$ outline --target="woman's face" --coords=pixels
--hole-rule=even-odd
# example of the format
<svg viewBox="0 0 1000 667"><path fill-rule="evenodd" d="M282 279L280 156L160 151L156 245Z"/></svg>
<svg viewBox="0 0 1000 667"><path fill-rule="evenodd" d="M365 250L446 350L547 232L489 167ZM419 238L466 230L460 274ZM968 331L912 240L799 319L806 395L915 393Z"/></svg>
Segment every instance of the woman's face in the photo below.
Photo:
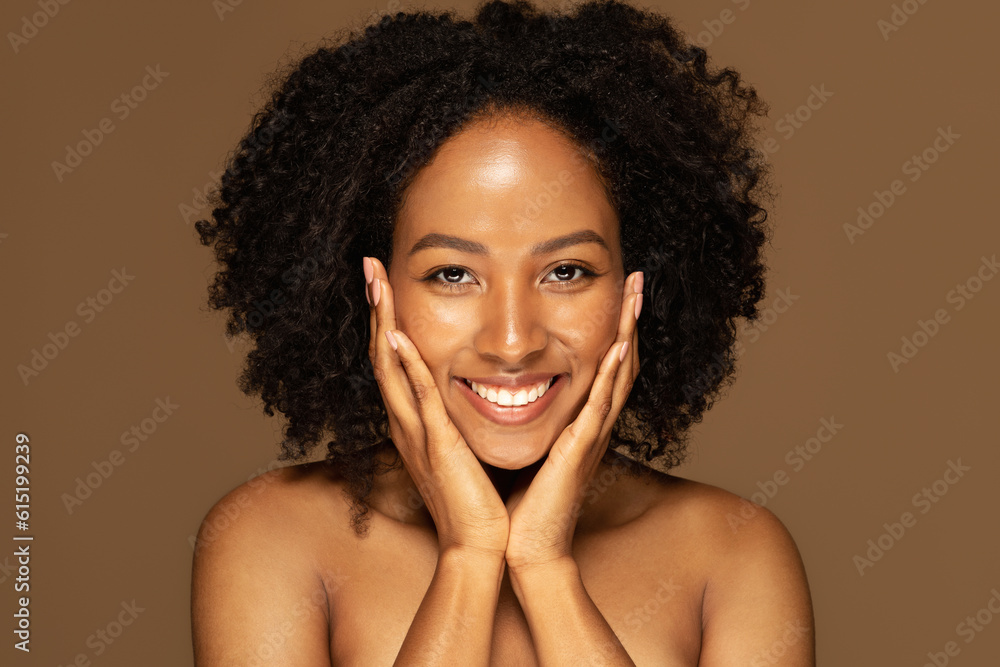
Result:
<svg viewBox="0 0 1000 667"><path fill-rule="evenodd" d="M397 326L412 339L435 380L449 416L481 462L505 469L516 470L538 462L585 404L597 370L616 336L624 280L617 218L591 165L565 137L536 121L504 121L493 124L476 123L446 141L409 186L393 235L393 255L388 274L395 298ZM554 378L539 399L537 390Z"/></svg>

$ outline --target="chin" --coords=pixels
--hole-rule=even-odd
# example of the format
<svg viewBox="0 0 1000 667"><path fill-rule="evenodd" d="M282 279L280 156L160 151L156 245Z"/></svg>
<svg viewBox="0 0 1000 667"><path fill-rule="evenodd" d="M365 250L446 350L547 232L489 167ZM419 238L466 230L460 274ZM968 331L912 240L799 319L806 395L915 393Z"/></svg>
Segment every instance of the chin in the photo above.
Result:
<svg viewBox="0 0 1000 667"><path fill-rule="evenodd" d="M479 461L499 469L510 470L520 470L538 462L546 456L551 446L540 448L535 443L514 441L506 442L502 439L491 439L485 443L467 439L470 448Z"/></svg>

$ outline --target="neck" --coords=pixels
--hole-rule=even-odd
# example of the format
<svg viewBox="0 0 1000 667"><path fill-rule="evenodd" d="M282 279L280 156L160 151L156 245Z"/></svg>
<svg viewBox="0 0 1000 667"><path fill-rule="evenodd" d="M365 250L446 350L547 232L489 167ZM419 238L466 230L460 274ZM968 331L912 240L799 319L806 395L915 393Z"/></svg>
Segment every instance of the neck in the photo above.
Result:
<svg viewBox="0 0 1000 667"><path fill-rule="evenodd" d="M623 472L623 467L617 464L613 466L601 461L588 490L577 527L597 529L602 526L618 525L641 514L649 501L650 475L644 473L638 477L631 477ZM373 509L397 521L433 529L434 523L410 475L399 458L399 464L393 469L377 475L369 502ZM483 468L501 499L506 502L513 489L529 483L544 462L544 458L538 462L520 470L507 470L483 463ZM393 446L389 445L377 455L380 462L387 466L396 462L398 455ZM640 466L641 471L649 470Z"/></svg>

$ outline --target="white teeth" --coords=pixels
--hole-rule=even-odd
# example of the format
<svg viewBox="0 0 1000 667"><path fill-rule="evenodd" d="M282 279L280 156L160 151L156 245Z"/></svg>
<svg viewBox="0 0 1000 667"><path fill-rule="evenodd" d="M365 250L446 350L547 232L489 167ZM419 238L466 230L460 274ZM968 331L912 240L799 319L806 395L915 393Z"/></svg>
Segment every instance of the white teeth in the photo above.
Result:
<svg viewBox="0 0 1000 667"><path fill-rule="evenodd" d="M468 381L473 391L483 398L500 406L511 407L521 406L532 403L542 396L551 385L553 377L529 389L522 389L512 394L509 390L502 388L498 390L481 385L472 381Z"/></svg>

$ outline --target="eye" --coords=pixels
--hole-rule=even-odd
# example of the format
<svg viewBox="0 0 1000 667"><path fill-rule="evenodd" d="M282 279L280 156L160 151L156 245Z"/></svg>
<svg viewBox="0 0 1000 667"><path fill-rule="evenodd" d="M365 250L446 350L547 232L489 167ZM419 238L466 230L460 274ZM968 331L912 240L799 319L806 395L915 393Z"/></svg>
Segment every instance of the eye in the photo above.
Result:
<svg viewBox="0 0 1000 667"><path fill-rule="evenodd" d="M456 267L448 267L439 271L438 274L443 276L446 282L454 284L462 282L461 279L463 275L467 275L467 272L463 269Z"/></svg>
<svg viewBox="0 0 1000 667"><path fill-rule="evenodd" d="M441 269L427 276L426 280L434 283L446 289L455 290L460 290L462 285L472 284L471 277L466 270L455 266L450 266ZM462 281L462 277L469 277L470 281Z"/></svg>
<svg viewBox="0 0 1000 667"><path fill-rule="evenodd" d="M580 264L567 263L559 266L549 273L550 276L555 276L556 280L551 282L565 283L580 282L581 279L595 276L596 274ZM573 276L578 276L575 280Z"/></svg>

